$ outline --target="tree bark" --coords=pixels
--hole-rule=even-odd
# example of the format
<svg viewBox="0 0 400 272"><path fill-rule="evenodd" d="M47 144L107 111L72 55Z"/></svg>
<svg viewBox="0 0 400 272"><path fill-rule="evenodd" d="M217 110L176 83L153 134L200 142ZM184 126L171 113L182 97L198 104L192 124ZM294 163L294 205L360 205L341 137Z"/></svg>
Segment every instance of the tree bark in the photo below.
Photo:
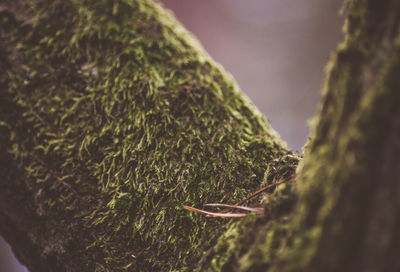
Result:
<svg viewBox="0 0 400 272"><path fill-rule="evenodd" d="M234 203L259 188L292 175L301 157L289 151L261 115L241 93L229 75L210 59L195 39L157 4L147 0L117 1L59 1L36 0L29 2L8 0L0 5L0 155L0 233L8 240L17 256L31 271L304 271L399 271L400 230L400 163L399 156L400 116L399 100L400 45L399 41L400 5L397 1L347 0L346 40L333 55L328 67L322 102L313 126L313 132L295 179L277 187L268 197L252 200L263 203L265 211L262 216L250 215L241 220L212 219L185 211L183 205L198 207L211 202Z"/></svg>

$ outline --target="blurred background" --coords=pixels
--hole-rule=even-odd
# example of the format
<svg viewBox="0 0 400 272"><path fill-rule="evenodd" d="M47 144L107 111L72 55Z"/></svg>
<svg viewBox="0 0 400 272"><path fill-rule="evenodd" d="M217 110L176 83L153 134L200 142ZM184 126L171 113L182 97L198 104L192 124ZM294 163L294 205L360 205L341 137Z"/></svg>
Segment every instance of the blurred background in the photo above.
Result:
<svg viewBox="0 0 400 272"><path fill-rule="evenodd" d="M309 134L307 122L315 113L318 105L325 66L331 53L343 38L341 30L344 18L338 15L343 0L182 0L162 0L163 4L174 12L176 16L200 41L211 56L233 75L244 93L249 97L270 122L272 126L288 144L289 147L300 152ZM0 236L0 272L27 272L26 268L18 263L6 242Z"/></svg>

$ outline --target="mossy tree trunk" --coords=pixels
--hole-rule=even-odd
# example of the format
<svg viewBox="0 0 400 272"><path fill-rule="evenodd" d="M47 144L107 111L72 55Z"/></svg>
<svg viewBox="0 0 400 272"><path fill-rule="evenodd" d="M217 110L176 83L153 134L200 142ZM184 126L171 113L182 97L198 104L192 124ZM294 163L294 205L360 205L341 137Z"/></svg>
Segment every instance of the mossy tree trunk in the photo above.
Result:
<svg viewBox="0 0 400 272"><path fill-rule="evenodd" d="M262 186L292 175L300 158L286 148L260 114L243 96L227 73L210 59L196 41L157 4L147 0L33 1L6 1L0 4L0 170L0 232L10 243L19 259L32 271L181 271L400 271L400 184L400 92L400 5L397 1L347 0L346 40L333 55L328 69L320 111L314 121L312 137L298 168L296 180L281 185L263 201L266 212L261 216L252 215L240 220L212 219L182 210L182 204L198 207L209 202L233 203Z"/></svg>

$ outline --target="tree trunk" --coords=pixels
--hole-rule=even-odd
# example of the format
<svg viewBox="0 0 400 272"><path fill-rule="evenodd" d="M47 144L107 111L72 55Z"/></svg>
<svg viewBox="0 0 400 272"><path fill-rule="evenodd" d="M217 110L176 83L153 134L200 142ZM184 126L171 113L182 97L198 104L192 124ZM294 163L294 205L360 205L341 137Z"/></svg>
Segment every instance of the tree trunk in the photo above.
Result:
<svg viewBox="0 0 400 272"><path fill-rule="evenodd" d="M397 1L347 0L346 40L333 55L329 65L321 106L313 126L313 132L295 179L278 186L268 197L253 200L264 204L264 215L250 215L243 219L212 219L184 210L183 205L199 207L208 202L234 203L259 188L293 175L300 157L288 150L261 115L240 92L230 76L211 60L194 38L157 4L147 0L115 1L63 1L35 0L28 4L23 1L6 1L0 5L0 161L0 232L12 246L18 258L32 271L305 271L400 271L400 233L400 185L400 146L397 141L400 135L400 110L398 106L400 81L400 5Z"/></svg>

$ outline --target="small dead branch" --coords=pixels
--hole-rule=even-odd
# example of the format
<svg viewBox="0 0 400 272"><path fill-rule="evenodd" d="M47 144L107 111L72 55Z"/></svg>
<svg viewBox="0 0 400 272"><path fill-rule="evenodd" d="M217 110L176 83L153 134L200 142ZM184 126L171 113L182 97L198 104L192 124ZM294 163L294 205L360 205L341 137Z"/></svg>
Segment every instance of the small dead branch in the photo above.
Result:
<svg viewBox="0 0 400 272"><path fill-rule="evenodd" d="M211 203L209 204L204 204L204 206L215 207L222 207L234 209L238 209L250 212L258 213L262 213L264 209L260 207L256 207L238 206L226 204L217 204Z"/></svg>
<svg viewBox="0 0 400 272"><path fill-rule="evenodd" d="M234 218L238 218L247 216L247 214L245 213L227 213L209 212L204 210L198 209L188 206L183 206L184 209L202 214L204 214L211 217L219 217Z"/></svg>
<svg viewBox="0 0 400 272"><path fill-rule="evenodd" d="M245 198L233 205L225 204L221 203L221 204L216 203L204 204L204 206L213 207L221 207L228 208L220 212L211 212L204 210L199 209L188 206L183 206L184 209L198 213L206 215L208 217L212 217L235 218L239 218L244 217L248 215L248 213L233 213L228 211L233 209L237 209L253 213L259 214L263 213L264 209L259 207L252 207L240 206L240 205L259 194L269 189L274 187L287 181L294 180L295 174L292 175L273 184L268 185L250 194Z"/></svg>
<svg viewBox="0 0 400 272"><path fill-rule="evenodd" d="M285 182L290 180L294 179L295 175L295 174L292 175L284 179L282 179L277 182L273 184L268 185L260 189L255 192L250 194L245 198L233 205L235 207L242 204L247 201L259 194L267 190Z"/></svg>

